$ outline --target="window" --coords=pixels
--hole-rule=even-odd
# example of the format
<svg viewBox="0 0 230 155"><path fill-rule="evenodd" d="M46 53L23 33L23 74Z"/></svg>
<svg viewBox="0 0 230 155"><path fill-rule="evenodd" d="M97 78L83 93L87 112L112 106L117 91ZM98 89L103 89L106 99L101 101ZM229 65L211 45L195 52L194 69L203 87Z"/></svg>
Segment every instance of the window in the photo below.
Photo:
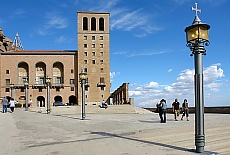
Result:
<svg viewBox="0 0 230 155"><path fill-rule="evenodd" d="M89 18L85 17L83 19L83 30L88 30L88 19Z"/></svg>
<svg viewBox="0 0 230 155"><path fill-rule="evenodd" d="M84 48L87 48L87 44L84 44Z"/></svg>
<svg viewBox="0 0 230 155"><path fill-rule="evenodd" d="M6 88L5 91L6 92L10 92L10 88Z"/></svg>
<svg viewBox="0 0 230 155"><path fill-rule="evenodd" d="M92 40L95 40L95 36L92 36Z"/></svg>
<svg viewBox="0 0 230 155"><path fill-rule="evenodd" d="M87 64L87 60L84 60L84 64Z"/></svg>
<svg viewBox="0 0 230 155"><path fill-rule="evenodd" d="M25 89L23 88L21 88L20 92L25 92Z"/></svg>
<svg viewBox="0 0 230 155"><path fill-rule="evenodd" d="M103 64L103 60L100 60L100 64Z"/></svg>
<svg viewBox="0 0 230 155"><path fill-rule="evenodd" d="M100 52L100 56L103 56L105 54L102 52Z"/></svg>
<svg viewBox="0 0 230 155"><path fill-rule="evenodd" d="M61 77L56 77L56 84L61 84Z"/></svg>
<svg viewBox="0 0 230 155"><path fill-rule="evenodd" d="M95 56L97 54L94 52L92 52L92 56Z"/></svg>
<svg viewBox="0 0 230 155"><path fill-rule="evenodd" d="M104 91L104 87L101 87L101 90Z"/></svg>
<svg viewBox="0 0 230 155"><path fill-rule="evenodd" d="M105 83L104 77L100 77L100 83Z"/></svg>
<svg viewBox="0 0 230 155"><path fill-rule="evenodd" d="M103 44L100 44L100 48L103 48Z"/></svg>
<svg viewBox="0 0 230 155"><path fill-rule="evenodd" d="M96 61L94 60L92 60L92 64L96 64Z"/></svg>
<svg viewBox="0 0 230 155"><path fill-rule="evenodd" d="M74 84L74 79L70 79L70 84Z"/></svg>
<svg viewBox="0 0 230 155"><path fill-rule="evenodd" d="M42 88L38 88L40 89L37 91L42 92Z"/></svg>
<svg viewBox="0 0 230 155"><path fill-rule="evenodd" d="M84 36L84 40L87 40L87 36Z"/></svg>
<svg viewBox="0 0 230 155"><path fill-rule="evenodd" d="M74 91L74 87L71 87L71 91Z"/></svg>
<svg viewBox="0 0 230 155"><path fill-rule="evenodd" d="M99 31L104 31L104 18L99 18Z"/></svg>
<svg viewBox="0 0 230 155"><path fill-rule="evenodd" d="M84 56L87 56L87 52L84 52Z"/></svg>
<svg viewBox="0 0 230 155"><path fill-rule="evenodd" d="M44 78L40 78L40 80L39 84L45 84L45 82Z"/></svg>
<svg viewBox="0 0 230 155"><path fill-rule="evenodd" d="M71 73L74 73L74 71L75 70L71 69Z"/></svg>
<svg viewBox="0 0 230 155"><path fill-rule="evenodd" d="M95 44L92 44L92 48L95 48Z"/></svg>
<svg viewBox="0 0 230 155"><path fill-rule="evenodd" d="M86 99L88 97L86 94Z"/></svg>
<svg viewBox="0 0 230 155"><path fill-rule="evenodd" d="M104 69L102 68L100 68L100 72L103 73L104 71Z"/></svg>
<svg viewBox="0 0 230 155"><path fill-rule="evenodd" d="M60 92L60 88L58 86L56 89L56 92Z"/></svg>
<svg viewBox="0 0 230 155"><path fill-rule="evenodd" d="M103 40L103 36L100 36L100 40Z"/></svg>
<svg viewBox="0 0 230 155"><path fill-rule="evenodd" d="M10 83L10 79L5 79L6 85L9 85Z"/></svg>
<svg viewBox="0 0 230 155"><path fill-rule="evenodd" d="M88 73L87 72L87 68L84 68L84 72Z"/></svg>
<svg viewBox="0 0 230 155"><path fill-rule="evenodd" d="M91 31L96 31L96 19L97 18L93 17L91 19Z"/></svg>
<svg viewBox="0 0 230 155"><path fill-rule="evenodd" d="M9 70L6 70L6 74L9 74Z"/></svg>

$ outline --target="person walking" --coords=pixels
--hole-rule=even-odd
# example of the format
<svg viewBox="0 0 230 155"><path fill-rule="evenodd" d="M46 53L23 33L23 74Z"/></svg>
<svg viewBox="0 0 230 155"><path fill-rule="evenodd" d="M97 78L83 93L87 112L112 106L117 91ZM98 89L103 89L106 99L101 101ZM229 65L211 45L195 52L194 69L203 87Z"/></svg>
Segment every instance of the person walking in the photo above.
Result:
<svg viewBox="0 0 230 155"><path fill-rule="evenodd" d="M9 102L10 106L11 112L14 112L15 104L16 103L14 99L12 97L10 100L10 104Z"/></svg>
<svg viewBox="0 0 230 155"><path fill-rule="evenodd" d="M156 105L158 113L159 113L160 123L163 123L162 110L162 99L159 104L158 102Z"/></svg>
<svg viewBox="0 0 230 155"><path fill-rule="evenodd" d="M30 107L32 107L33 102L31 98L29 102Z"/></svg>
<svg viewBox="0 0 230 155"><path fill-rule="evenodd" d="M163 123L166 123L166 119L167 107L166 100L164 99L161 100L162 107L163 121Z"/></svg>
<svg viewBox="0 0 230 155"><path fill-rule="evenodd" d="M2 111L3 113L7 113L8 99L7 100L5 96L2 100L2 104L3 106Z"/></svg>
<svg viewBox="0 0 230 155"><path fill-rule="evenodd" d="M183 118L186 114L186 120L189 121L188 116L189 118L189 112L187 99L184 99L184 101L182 105L182 108L183 114L181 118L182 121L183 119Z"/></svg>
<svg viewBox="0 0 230 155"><path fill-rule="evenodd" d="M179 104L177 97L174 102L172 104L172 112L174 113L174 117L175 121L178 121L177 117L180 115L180 102Z"/></svg>

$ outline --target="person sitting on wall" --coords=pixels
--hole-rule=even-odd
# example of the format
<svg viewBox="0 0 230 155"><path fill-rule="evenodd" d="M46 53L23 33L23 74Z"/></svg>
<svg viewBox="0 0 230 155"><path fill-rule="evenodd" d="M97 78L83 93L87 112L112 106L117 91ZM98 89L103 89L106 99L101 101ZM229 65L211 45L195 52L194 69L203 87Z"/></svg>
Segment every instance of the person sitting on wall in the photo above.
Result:
<svg viewBox="0 0 230 155"><path fill-rule="evenodd" d="M104 108L106 109L108 106L104 100L102 101L102 105L99 107Z"/></svg>

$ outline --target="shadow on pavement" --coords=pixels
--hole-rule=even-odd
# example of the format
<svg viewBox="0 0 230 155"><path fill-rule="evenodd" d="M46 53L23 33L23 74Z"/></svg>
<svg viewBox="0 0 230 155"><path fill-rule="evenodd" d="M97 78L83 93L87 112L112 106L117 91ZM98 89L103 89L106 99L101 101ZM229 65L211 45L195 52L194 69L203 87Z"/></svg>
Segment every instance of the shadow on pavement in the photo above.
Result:
<svg viewBox="0 0 230 155"><path fill-rule="evenodd" d="M190 149L176 146L160 143L151 141L141 140L136 138L126 137L123 135L127 135L127 136L132 134L136 134L135 133L119 134L120 135L116 134L113 134L105 132L91 132L91 134L95 134L103 136L107 137L105 138L112 137L121 138L123 139L135 141L143 143L146 143L159 146L165 147L178 150L183 151L196 153L196 150L194 149ZM214 152L206 151L203 153L206 155L217 154L219 153Z"/></svg>

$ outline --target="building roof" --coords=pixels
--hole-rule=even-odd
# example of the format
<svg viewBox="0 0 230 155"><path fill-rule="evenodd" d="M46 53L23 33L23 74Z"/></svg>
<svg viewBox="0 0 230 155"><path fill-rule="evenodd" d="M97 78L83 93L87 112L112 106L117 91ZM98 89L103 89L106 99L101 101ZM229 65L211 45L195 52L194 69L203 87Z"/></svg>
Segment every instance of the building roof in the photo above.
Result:
<svg viewBox="0 0 230 155"><path fill-rule="evenodd" d="M42 55L40 54L45 55L73 55L77 53L79 51L75 50L10 50L12 51L2 52L1 55Z"/></svg>
<svg viewBox="0 0 230 155"><path fill-rule="evenodd" d="M77 11L77 13L82 13L95 14L111 14L108 12L97 12L83 11Z"/></svg>

